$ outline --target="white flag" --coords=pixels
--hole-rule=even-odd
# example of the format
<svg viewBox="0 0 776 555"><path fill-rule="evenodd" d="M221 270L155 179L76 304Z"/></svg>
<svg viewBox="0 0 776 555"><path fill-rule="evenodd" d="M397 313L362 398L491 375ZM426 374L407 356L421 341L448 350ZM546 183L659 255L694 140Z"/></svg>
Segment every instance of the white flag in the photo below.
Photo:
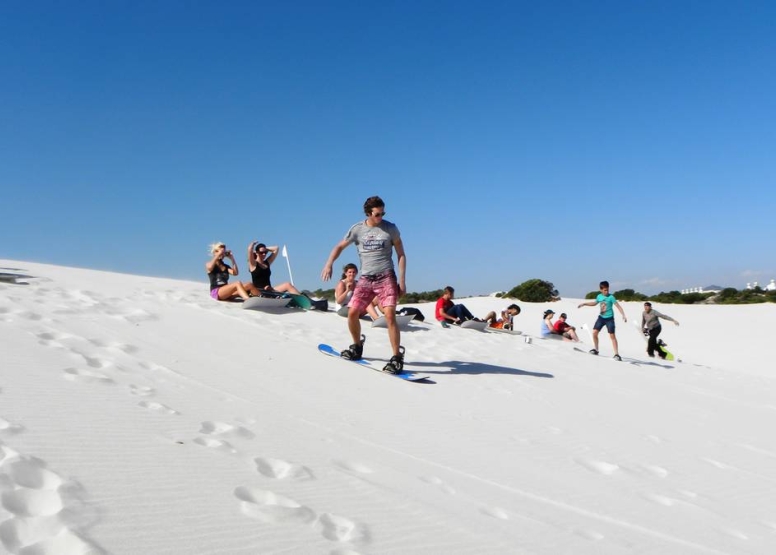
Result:
<svg viewBox="0 0 776 555"><path fill-rule="evenodd" d="M283 245L282 251L281 254L283 257L288 258L287 249L286 250L286 245Z"/></svg>

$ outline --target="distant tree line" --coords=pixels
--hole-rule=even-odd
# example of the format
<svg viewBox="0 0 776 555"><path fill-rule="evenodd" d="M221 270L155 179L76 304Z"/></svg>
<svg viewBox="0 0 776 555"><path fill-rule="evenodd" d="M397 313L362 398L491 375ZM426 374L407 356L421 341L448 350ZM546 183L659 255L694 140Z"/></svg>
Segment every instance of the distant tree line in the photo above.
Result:
<svg viewBox="0 0 776 555"><path fill-rule="evenodd" d="M678 291L662 292L656 295L648 296L630 289L625 289L612 293L619 301L651 301L670 304L696 304L700 303L717 304L749 304L769 302L776 302L776 291L766 291L759 287L752 289L738 290L734 288L726 288L718 293L710 292L704 292L682 293ZM599 292L591 291L584 297L588 299L595 299Z"/></svg>
<svg viewBox="0 0 776 555"><path fill-rule="evenodd" d="M769 302L776 302L776 291L767 291L758 286L752 289L738 290L734 288L726 288L718 293L704 292L682 293L678 291L661 292L655 295L649 296L631 289L622 289L613 293L618 300L642 302L646 300L669 304L751 304ZM506 292L496 293L497 297L514 299L526 302L548 302L559 300L558 292L552 282L535 278L526 281ZM400 298L399 304L411 304L435 301L443 295L443 289L438 289L433 291L417 292L409 292ZM334 289L318 289L309 293L313 296L334 301ZM585 299L595 299L599 292L593 291L586 294Z"/></svg>

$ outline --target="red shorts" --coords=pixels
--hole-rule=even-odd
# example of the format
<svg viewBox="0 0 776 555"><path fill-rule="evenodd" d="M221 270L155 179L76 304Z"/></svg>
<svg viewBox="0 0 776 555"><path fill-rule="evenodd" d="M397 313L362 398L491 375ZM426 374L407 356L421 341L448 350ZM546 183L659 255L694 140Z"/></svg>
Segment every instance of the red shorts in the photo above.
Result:
<svg viewBox="0 0 776 555"><path fill-rule="evenodd" d="M361 276L358 280L352 297L348 305L349 308L355 308L362 312L365 310L376 296L380 307L395 307L398 301L399 291L396 275L392 270L383 274L372 276Z"/></svg>

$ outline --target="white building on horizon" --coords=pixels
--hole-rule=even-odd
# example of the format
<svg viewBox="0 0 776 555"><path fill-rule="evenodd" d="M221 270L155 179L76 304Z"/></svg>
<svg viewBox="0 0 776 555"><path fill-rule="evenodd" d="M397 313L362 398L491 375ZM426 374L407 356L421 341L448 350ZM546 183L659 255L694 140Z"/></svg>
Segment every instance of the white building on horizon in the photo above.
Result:
<svg viewBox="0 0 776 555"><path fill-rule="evenodd" d="M769 284L762 288L765 290L768 291L776 291L776 280L771 279ZM758 287L760 283L756 282L746 284L746 289L750 290Z"/></svg>
<svg viewBox="0 0 776 555"><path fill-rule="evenodd" d="M705 287L697 287L689 288L681 290L681 294L698 293L719 293L722 289L718 286L712 285Z"/></svg>

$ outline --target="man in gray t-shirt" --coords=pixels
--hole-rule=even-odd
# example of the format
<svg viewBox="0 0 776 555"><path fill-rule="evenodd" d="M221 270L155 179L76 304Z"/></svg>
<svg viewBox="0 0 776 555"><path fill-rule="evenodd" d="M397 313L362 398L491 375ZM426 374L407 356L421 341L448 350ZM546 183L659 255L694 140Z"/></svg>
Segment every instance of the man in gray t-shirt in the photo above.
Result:
<svg viewBox="0 0 776 555"><path fill-rule="evenodd" d="M376 296L386 320L393 356L382 370L392 373L400 373L403 368L403 348L400 344L400 331L396 322L395 310L400 296L406 292L405 278L406 266L406 258L400 233L396 225L383 219L385 212L385 205L378 195L367 199L364 205L366 219L352 226L348 231L344 239L335 245L321 273L322 280L327 281L331 278L333 265L345 248L351 244L356 244L361 264L361 274L352 297L348 305L348 326L354 342L349 348L341 353L342 357L354 360L361 359L363 351L363 337L361 333L360 315ZM397 256L399 273L398 280L395 272L392 256L394 248Z"/></svg>
<svg viewBox="0 0 776 555"><path fill-rule="evenodd" d="M678 326L679 322L667 315L661 313L653 308L651 302L645 302L641 325L645 335L649 336L647 348L647 352L648 356L653 357L655 352L662 358L667 357L659 347L658 335L661 333L662 329L660 318L671 321Z"/></svg>

